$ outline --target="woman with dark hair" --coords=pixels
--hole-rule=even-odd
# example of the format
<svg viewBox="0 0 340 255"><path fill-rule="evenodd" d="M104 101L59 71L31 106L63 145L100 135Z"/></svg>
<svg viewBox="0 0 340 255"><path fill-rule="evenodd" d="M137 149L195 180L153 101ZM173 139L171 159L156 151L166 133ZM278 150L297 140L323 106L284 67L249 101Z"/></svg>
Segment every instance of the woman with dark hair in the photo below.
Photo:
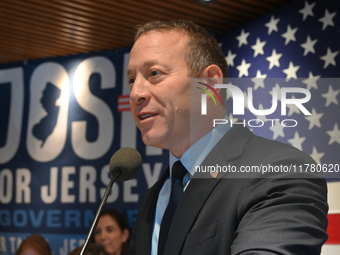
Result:
<svg viewBox="0 0 340 255"><path fill-rule="evenodd" d="M33 234L25 239L21 244L18 249L16 253L16 255L52 255L52 252L49 243L41 236L37 234Z"/></svg>
<svg viewBox="0 0 340 255"><path fill-rule="evenodd" d="M125 216L121 213L113 209L108 209L102 213L99 220L95 230L93 238L94 242L104 247L107 253L111 255L123 255L127 254L128 250L130 234L128 222Z"/></svg>

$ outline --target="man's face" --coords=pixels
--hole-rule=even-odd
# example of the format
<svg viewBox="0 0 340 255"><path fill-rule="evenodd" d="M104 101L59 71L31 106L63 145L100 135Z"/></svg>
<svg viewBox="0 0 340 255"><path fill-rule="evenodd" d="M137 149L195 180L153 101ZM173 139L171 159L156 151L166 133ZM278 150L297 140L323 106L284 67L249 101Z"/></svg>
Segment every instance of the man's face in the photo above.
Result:
<svg viewBox="0 0 340 255"><path fill-rule="evenodd" d="M141 132L144 143L151 146L167 149L171 151L175 156L179 156L190 146L190 129L189 125L190 121L190 78L188 74L188 66L185 60L186 48L189 39L187 35L181 32L175 31L159 32L153 31L143 35L137 39L130 53L130 61L128 67L128 80L131 87L130 100L131 110L136 123Z"/></svg>

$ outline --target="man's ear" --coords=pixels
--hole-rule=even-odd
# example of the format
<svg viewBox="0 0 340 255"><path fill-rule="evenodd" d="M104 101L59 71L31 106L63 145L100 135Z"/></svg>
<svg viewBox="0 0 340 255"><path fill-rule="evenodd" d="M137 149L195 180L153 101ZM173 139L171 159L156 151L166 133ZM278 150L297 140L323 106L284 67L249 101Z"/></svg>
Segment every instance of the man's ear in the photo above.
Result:
<svg viewBox="0 0 340 255"><path fill-rule="evenodd" d="M204 78L205 78L210 82L208 83L218 84L222 84L223 82L223 74L220 68L216 65L212 65L208 66L204 69L201 77Z"/></svg>
<svg viewBox="0 0 340 255"><path fill-rule="evenodd" d="M221 70L217 65L213 64L214 65L210 65L204 69L201 77L206 79L209 84L209 85L213 86L215 84L223 84L223 74ZM218 91L221 89L215 89Z"/></svg>

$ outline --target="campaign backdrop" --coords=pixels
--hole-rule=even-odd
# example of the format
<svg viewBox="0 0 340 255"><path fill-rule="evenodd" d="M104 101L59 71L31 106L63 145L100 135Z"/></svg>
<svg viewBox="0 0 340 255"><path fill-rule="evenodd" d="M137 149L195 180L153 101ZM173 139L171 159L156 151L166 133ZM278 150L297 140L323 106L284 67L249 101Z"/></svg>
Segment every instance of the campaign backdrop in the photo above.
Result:
<svg viewBox="0 0 340 255"><path fill-rule="evenodd" d="M129 88L125 79L130 47L115 50L27 61L28 62L0 65L0 254L13 254L23 239L33 233L38 233L47 238L55 254L66 254L83 243L110 178L108 163L113 153L123 147L133 147L141 153L143 160L142 168L137 177L129 181L114 183L106 208L115 208L125 213L132 227L135 222L139 203L146 190L153 185L168 164L168 151L145 146L135 125L129 107ZM296 108L289 108L286 118L295 119L300 123L294 128L275 126L265 125L259 129L251 128L256 134L290 144L310 154L318 163L340 164L340 116L339 112L340 86L338 82L340 71L340 12L339 1L329 0L300 1L243 26L217 38L229 64L229 73L232 78L257 78L252 85L254 94L258 100L254 100L254 109L270 108L272 95L264 80L268 78L284 78L289 81L301 80L300 86L309 90L315 103L307 107L313 114L309 117L304 115ZM330 237L323 250L323 254L340 254L340 200L338 196L340 189L340 180L330 177L329 182L330 225L328 229ZM261 116L247 115L247 118L266 120ZM232 98L228 98L228 107L232 108ZM230 119L238 117L229 115Z"/></svg>
<svg viewBox="0 0 340 255"><path fill-rule="evenodd" d="M112 51L31 61L0 67L0 99L1 105L0 120L0 254L13 254L23 238L32 233L42 234L49 240L55 254L64 254L83 243L110 178L108 164L113 153L123 147L133 147L141 153L143 160L142 169L136 179L114 184L106 207L114 208L125 213L132 227L136 217L138 204L146 190L157 180L168 161L168 153L162 150L145 146L135 125L129 107L129 88L125 80L129 48Z"/></svg>

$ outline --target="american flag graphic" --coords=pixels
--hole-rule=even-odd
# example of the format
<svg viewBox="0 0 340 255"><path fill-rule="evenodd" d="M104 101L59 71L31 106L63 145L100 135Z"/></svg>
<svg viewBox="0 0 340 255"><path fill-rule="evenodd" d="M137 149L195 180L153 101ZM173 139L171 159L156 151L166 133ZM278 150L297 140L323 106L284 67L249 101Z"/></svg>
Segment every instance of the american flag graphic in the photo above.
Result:
<svg viewBox="0 0 340 255"><path fill-rule="evenodd" d="M269 119L295 119L298 123L295 128L283 127L278 120L272 125L265 125L260 128L252 128L253 132L264 137L290 144L312 156L317 163L338 168L340 163L340 53L340 0L307 0L299 1L230 32L218 39L229 65L229 77L247 79L251 81L254 98L253 105L255 109L268 109L272 104L272 87L292 86L307 89L311 94L311 100L304 105L312 115L305 115L294 105L287 105L287 113L284 117L280 113L269 116L255 116L249 111L241 118L262 120ZM323 255L340 254L340 171L327 177L329 190L329 238L322 251ZM232 108L231 97L227 101L228 108ZM230 119L240 119L240 116L229 115ZM271 81L272 85L266 87L266 80Z"/></svg>
<svg viewBox="0 0 340 255"><path fill-rule="evenodd" d="M129 95L120 95L118 98L118 112L130 111L131 110L130 108L129 99Z"/></svg>

